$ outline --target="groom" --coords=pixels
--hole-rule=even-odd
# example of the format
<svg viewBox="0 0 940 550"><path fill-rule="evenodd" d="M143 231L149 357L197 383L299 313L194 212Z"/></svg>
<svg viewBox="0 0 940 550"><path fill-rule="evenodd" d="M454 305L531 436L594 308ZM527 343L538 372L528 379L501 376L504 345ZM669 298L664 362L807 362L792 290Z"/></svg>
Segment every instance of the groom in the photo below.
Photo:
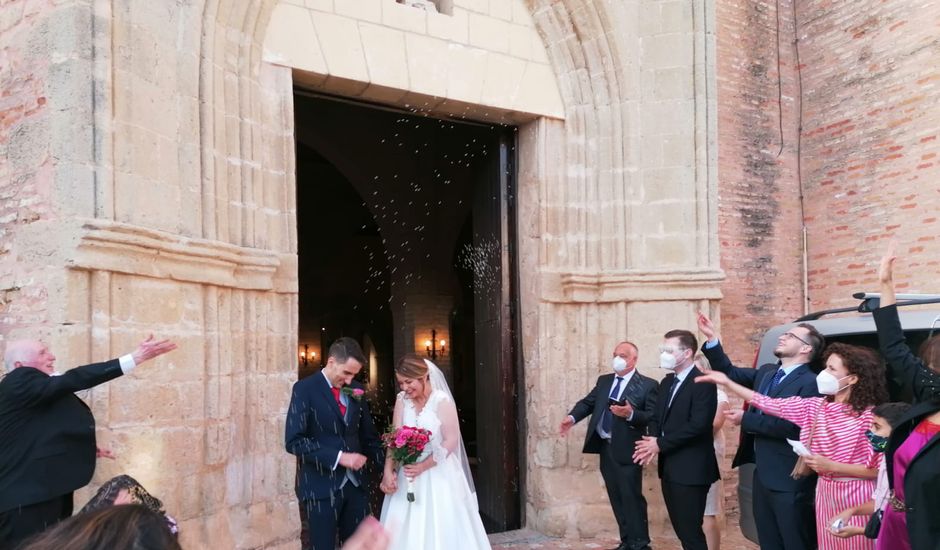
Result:
<svg viewBox="0 0 940 550"><path fill-rule="evenodd" d="M365 399L361 394L362 386L353 380L366 361L358 342L343 336L330 346L327 362L321 371L295 383L286 420L285 438L287 451L297 456L301 464L296 492L310 531L310 547L303 550L335 550L337 533L341 543L349 538L368 513L366 478L359 473L368 460L374 460L380 469L384 460L384 452Z"/></svg>

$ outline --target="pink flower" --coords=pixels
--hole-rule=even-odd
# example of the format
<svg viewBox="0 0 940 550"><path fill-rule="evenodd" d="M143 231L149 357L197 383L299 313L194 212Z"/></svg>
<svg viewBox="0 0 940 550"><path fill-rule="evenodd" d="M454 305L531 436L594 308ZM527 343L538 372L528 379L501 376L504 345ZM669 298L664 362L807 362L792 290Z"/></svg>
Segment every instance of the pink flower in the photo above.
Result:
<svg viewBox="0 0 940 550"><path fill-rule="evenodd" d="M365 391L360 388L354 388L350 386L343 386L341 391L344 394L358 401L362 399L364 395Z"/></svg>

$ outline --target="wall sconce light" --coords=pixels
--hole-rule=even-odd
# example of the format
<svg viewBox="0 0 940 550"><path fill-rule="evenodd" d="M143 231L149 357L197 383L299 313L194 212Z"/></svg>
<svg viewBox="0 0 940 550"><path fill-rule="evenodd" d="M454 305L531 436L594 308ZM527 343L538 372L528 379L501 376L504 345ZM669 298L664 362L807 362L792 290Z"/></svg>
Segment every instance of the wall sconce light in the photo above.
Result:
<svg viewBox="0 0 940 550"><path fill-rule="evenodd" d="M309 345L304 344L302 349L299 353L300 362L305 366L309 363L315 363L317 358L317 352L309 352Z"/></svg>
<svg viewBox="0 0 940 550"><path fill-rule="evenodd" d="M446 341L443 339L437 341L436 330L432 329L431 334L431 339L425 341L427 355L432 359L436 359L439 355L441 357L445 356L446 350Z"/></svg>

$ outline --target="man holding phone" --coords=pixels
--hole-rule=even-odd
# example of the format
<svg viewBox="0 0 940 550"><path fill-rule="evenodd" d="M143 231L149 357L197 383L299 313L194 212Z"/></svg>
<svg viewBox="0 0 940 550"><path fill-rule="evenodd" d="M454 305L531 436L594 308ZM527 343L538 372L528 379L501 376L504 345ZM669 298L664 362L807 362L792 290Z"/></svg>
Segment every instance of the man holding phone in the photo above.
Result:
<svg viewBox="0 0 940 550"><path fill-rule="evenodd" d="M613 373L601 375L590 393L578 402L560 424L560 432L564 437L574 424L590 415L583 453L600 454L600 469L619 529L621 543L615 550L647 550L650 543L647 514L647 504L642 492L642 466L633 462L634 444L646 434L646 427L654 411L658 386L656 381L637 372L638 349L632 342L623 341L615 347L611 362Z"/></svg>

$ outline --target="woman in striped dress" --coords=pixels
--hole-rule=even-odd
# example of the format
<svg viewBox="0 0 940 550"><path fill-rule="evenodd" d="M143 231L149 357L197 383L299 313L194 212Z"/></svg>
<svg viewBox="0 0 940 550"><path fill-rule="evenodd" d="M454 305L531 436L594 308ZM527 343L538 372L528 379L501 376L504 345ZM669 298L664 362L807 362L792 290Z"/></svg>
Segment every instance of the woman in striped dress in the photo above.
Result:
<svg viewBox="0 0 940 550"><path fill-rule="evenodd" d="M728 392L739 396L764 412L793 422L801 428L801 441L812 455L804 458L805 463L819 474L815 501L818 545L820 550L874 550L874 541L860 537L844 539L833 536L827 521L846 508L860 505L870 499L874 487L880 455L874 452L865 435L871 424L873 407L887 400L884 367L877 353L867 348L835 343L827 347L823 355L826 367L817 377L818 390L824 397L812 398L770 398L732 382L723 373L715 372L696 378L696 382L710 382L722 385ZM864 526L865 518L852 518L852 525Z"/></svg>

